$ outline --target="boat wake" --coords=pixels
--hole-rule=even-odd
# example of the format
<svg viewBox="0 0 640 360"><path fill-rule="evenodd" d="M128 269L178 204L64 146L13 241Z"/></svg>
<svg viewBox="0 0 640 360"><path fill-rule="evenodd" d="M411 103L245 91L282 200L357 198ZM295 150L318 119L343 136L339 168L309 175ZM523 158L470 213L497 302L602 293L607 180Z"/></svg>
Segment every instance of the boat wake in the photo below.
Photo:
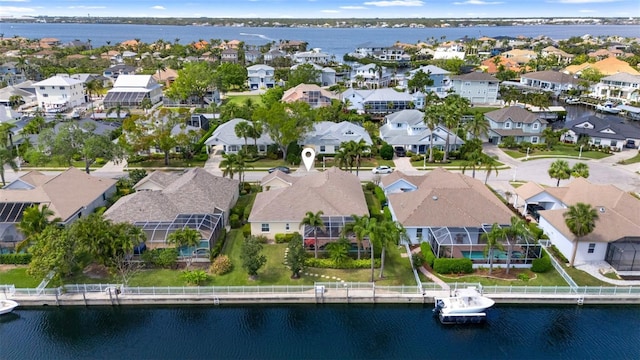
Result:
<svg viewBox="0 0 640 360"><path fill-rule="evenodd" d="M273 41L275 39L272 39L264 35L260 34L244 33L240 33L240 35L247 36L251 36L256 37L267 40Z"/></svg>

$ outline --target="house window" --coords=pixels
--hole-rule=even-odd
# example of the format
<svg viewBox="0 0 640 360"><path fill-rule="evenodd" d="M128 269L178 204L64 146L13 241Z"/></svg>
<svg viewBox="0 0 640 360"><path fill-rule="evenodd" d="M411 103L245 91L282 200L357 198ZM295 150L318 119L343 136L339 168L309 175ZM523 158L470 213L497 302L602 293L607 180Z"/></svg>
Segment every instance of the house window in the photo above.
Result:
<svg viewBox="0 0 640 360"><path fill-rule="evenodd" d="M417 230L416 228L416 237L418 238L422 238L422 230L423 230L422 228L418 228Z"/></svg>
<svg viewBox="0 0 640 360"><path fill-rule="evenodd" d="M601 144L601 140L600 138L596 138L595 140L594 138L594 143L595 145L599 145Z"/></svg>
<svg viewBox="0 0 640 360"><path fill-rule="evenodd" d="M588 253L591 254L595 252L595 248L596 244L594 243L590 243L588 249Z"/></svg>
<svg viewBox="0 0 640 360"><path fill-rule="evenodd" d="M505 129L509 129L511 128L511 124L510 122L506 122L504 126Z"/></svg>
<svg viewBox="0 0 640 360"><path fill-rule="evenodd" d="M291 224L287 223L285 225L285 230L288 231L290 230L290 225Z"/></svg>
<svg viewBox="0 0 640 360"><path fill-rule="evenodd" d="M534 123L532 126L533 129L538 129L539 127L539 123Z"/></svg>
<svg viewBox="0 0 640 360"><path fill-rule="evenodd" d="M264 232L268 233L270 231L270 227L268 223L265 223L261 224L261 231Z"/></svg>
<svg viewBox="0 0 640 360"><path fill-rule="evenodd" d="M64 90L66 88L62 86L59 87L60 90Z"/></svg>
<svg viewBox="0 0 640 360"><path fill-rule="evenodd" d="M44 95L43 93L43 97L48 97L48 94L45 93Z"/></svg>
<svg viewBox="0 0 640 360"><path fill-rule="evenodd" d="M617 147L617 140L611 140L610 142L610 146L613 147Z"/></svg>
<svg viewBox="0 0 640 360"><path fill-rule="evenodd" d="M516 128L521 128L522 127L522 123L518 122L517 124L516 122Z"/></svg>
<svg viewBox="0 0 640 360"><path fill-rule="evenodd" d="M45 90L45 87L44 86L40 86L39 89L41 90Z"/></svg>
<svg viewBox="0 0 640 360"><path fill-rule="evenodd" d="M538 143L539 139L537 136L533 136L532 138L531 136L531 143L536 144Z"/></svg>
<svg viewBox="0 0 640 360"><path fill-rule="evenodd" d="M326 151L326 147L323 145L321 145L320 148L320 152L324 152Z"/></svg>

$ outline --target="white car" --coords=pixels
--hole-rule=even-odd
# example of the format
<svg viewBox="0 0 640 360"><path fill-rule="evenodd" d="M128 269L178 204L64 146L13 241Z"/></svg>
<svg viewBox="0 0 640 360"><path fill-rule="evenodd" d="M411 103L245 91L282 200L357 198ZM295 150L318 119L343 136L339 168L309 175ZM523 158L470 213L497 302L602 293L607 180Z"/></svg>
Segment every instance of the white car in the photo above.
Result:
<svg viewBox="0 0 640 360"><path fill-rule="evenodd" d="M391 167L387 166L379 166L375 168L372 171L373 174L388 174L393 172L393 170Z"/></svg>

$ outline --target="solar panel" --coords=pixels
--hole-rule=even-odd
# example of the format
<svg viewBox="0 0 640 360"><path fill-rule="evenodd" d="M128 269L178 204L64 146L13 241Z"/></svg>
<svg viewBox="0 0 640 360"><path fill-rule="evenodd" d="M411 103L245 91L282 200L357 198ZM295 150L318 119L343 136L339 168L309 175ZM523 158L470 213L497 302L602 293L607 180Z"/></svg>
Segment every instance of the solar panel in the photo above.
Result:
<svg viewBox="0 0 640 360"><path fill-rule="evenodd" d="M16 223L21 221L24 210L29 207L35 204L32 203L0 203L0 222L12 223Z"/></svg>

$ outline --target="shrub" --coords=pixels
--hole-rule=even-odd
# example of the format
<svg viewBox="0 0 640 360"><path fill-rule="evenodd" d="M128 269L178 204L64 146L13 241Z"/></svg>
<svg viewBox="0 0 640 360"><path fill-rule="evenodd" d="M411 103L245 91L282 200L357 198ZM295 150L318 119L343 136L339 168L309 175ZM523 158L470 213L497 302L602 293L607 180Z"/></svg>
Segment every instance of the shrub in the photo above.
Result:
<svg viewBox="0 0 640 360"><path fill-rule="evenodd" d="M552 245L550 248L552 253L556 259L563 263L567 263L569 262L567 258L559 251L555 245Z"/></svg>
<svg viewBox="0 0 640 360"><path fill-rule="evenodd" d="M229 257L225 255L221 255L216 258L213 262L209 270L212 274L217 275L223 275L230 272L233 268L233 265Z"/></svg>
<svg viewBox="0 0 640 360"><path fill-rule="evenodd" d="M392 160L394 155L394 151L392 146L388 144L384 144L380 149L380 155L382 159L387 160Z"/></svg>
<svg viewBox="0 0 640 360"><path fill-rule="evenodd" d="M412 255L412 260L414 268L418 268L422 266L424 263L425 259L422 253L416 253Z"/></svg>
<svg viewBox="0 0 640 360"><path fill-rule="evenodd" d="M472 262L470 259L462 258L438 258L434 260L434 264L433 269L438 273L444 274L457 273L471 273L473 270Z"/></svg>
<svg viewBox="0 0 640 360"><path fill-rule="evenodd" d="M522 281L529 281L530 278L529 277L526 273L522 273L518 274L518 279Z"/></svg>
<svg viewBox="0 0 640 360"><path fill-rule="evenodd" d="M386 205L383 209L383 215L385 220L392 220L392 215L390 210Z"/></svg>
<svg viewBox="0 0 640 360"><path fill-rule="evenodd" d="M265 236L261 235L259 236L255 236L255 239L261 244L267 244L268 242L268 238Z"/></svg>
<svg viewBox="0 0 640 360"><path fill-rule="evenodd" d="M32 258L32 254L20 253L13 253L11 254L4 254L0 255L0 264L12 264L16 265L21 264L21 265L28 264L31 262Z"/></svg>
<svg viewBox="0 0 640 360"><path fill-rule="evenodd" d="M195 285L200 285L200 284L208 279L208 276L205 271L201 270L194 270L192 271L184 271L182 274L182 278L188 283L186 284Z"/></svg>
<svg viewBox="0 0 640 360"><path fill-rule="evenodd" d="M238 214L234 214L232 213L229 218L229 221L231 228L236 229L241 227L242 225L242 223Z"/></svg>
<svg viewBox="0 0 640 360"><path fill-rule="evenodd" d="M385 203L386 197L383 190L379 187L375 187L374 190L376 197L380 203L380 204L384 204Z"/></svg>
<svg viewBox="0 0 640 360"><path fill-rule="evenodd" d="M289 243L293 238L301 236L300 235L300 234L296 232L295 233L291 233L285 234L279 233L275 235L275 242L278 243Z"/></svg>
<svg viewBox="0 0 640 360"><path fill-rule="evenodd" d="M370 181L366 183L365 188L368 192L369 191L373 192L377 186L377 185Z"/></svg>
<svg viewBox="0 0 640 360"><path fill-rule="evenodd" d="M216 241L215 245L214 246L210 253L210 259L212 260L216 258L222 251L223 248L226 241L226 229L223 228L220 235Z"/></svg>
<svg viewBox="0 0 640 360"><path fill-rule="evenodd" d="M538 273L543 273L548 271L552 269L551 259L547 253L543 251L542 255L543 256L539 258L532 261L532 264L531 271Z"/></svg>
<svg viewBox="0 0 640 360"><path fill-rule="evenodd" d="M174 248L166 248L164 249L156 249L145 251L142 255L142 260L146 263L152 266L166 268L171 268L175 266L177 262L178 250Z"/></svg>
<svg viewBox="0 0 640 360"><path fill-rule="evenodd" d="M244 237L247 237L251 235L251 224L249 223L247 223L242 226L242 233Z"/></svg>
<svg viewBox="0 0 640 360"><path fill-rule="evenodd" d="M422 254L423 254L425 262L429 267L433 268L435 259L436 258L432 251L430 244L426 242L422 242L420 246Z"/></svg>
<svg viewBox="0 0 640 360"><path fill-rule="evenodd" d="M324 268L343 269L367 269L371 267L371 262L369 259L365 259L357 260L351 259L343 263L338 266L333 260L325 258L318 258L308 257L305 262L306 267ZM375 268L380 266L380 259L375 259L374 264Z"/></svg>

